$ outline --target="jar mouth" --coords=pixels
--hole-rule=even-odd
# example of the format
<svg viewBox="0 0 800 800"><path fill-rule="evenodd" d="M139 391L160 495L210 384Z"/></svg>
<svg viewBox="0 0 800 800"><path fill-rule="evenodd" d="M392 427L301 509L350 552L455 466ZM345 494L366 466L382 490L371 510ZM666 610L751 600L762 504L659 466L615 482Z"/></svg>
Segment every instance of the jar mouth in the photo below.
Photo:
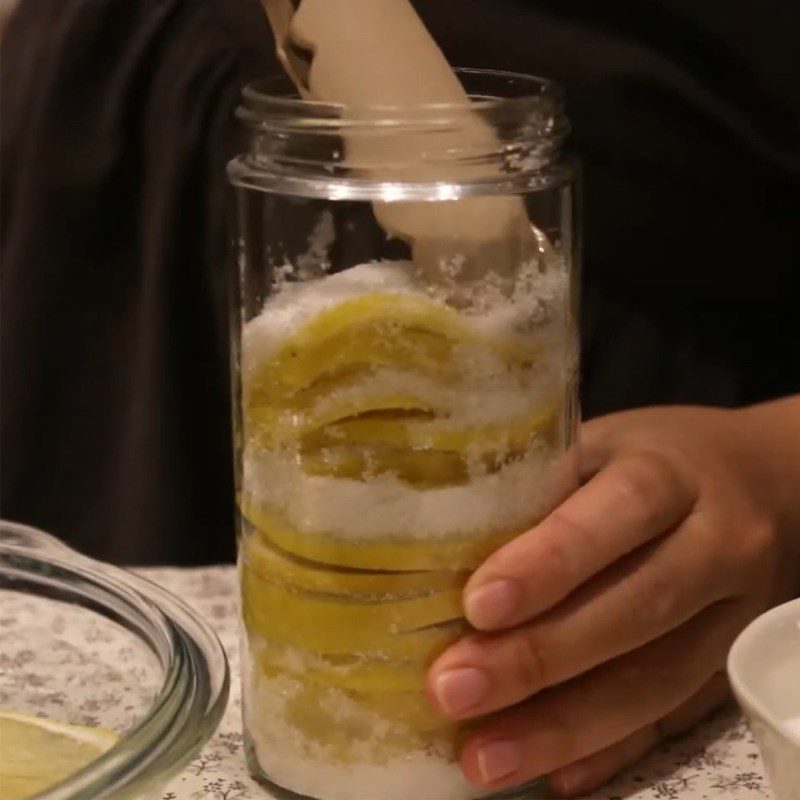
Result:
<svg viewBox="0 0 800 800"><path fill-rule="evenodd" d="M143 578L83 556L50 535L31 527L0 520L0 578L4 589L72 604L99 614L133 634L154 656L160 664L164 680L148 711L116 745L74 775L37 796L44 800L87 800L98 797L132 798L157 787L192 759L216 729L227 703L230 683L228 665L222 645L208 625L178 599Z"/></svg>
<svg viewBox="0 0 800 800"><path fill-rule="evenodd" d="M564 112L564 94L560 85L548 79L516 72L455 67L455 71L470 98L468 103L430 103L407 106L376 104L354 106L341 103L304 99L286 75L275 75L251 83L242 90L242 103L236 115L250 125L302 129L336 127L356 128L369 127L399 128L452 123L467 115L478 115L490 121L510 123L541 121L541 134L556 137L568 134L568 125Z"/></svg>
<svg viewBox="0 0 800 800"><path fill-rule="evenodd" d="M476 69L455 70L469 100L465 102L424 104L413 106L369 105L359 106L302 99L286 75L265 79L245 87L237 115L250 132L247 151L229 164L229 178L236 186L323 198L333 191L340 199L383 200L458 199L464 196L525 191L564 180L556 161L569 130L562 89L552 81L519 73Z"/></svg>

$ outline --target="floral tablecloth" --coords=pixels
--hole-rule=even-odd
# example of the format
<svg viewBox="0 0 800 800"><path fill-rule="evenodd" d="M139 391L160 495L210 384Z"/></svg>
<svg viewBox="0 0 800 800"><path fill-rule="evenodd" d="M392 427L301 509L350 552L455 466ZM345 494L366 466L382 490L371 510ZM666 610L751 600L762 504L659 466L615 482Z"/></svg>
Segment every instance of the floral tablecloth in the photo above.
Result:
<svg viewBox="0 0 800 800"><path fill-rule="evenodd" d="M750 734L737 712L729 710L706 722L689 735L664 745L594 797L640 800L771 800L759 754ZM167 786L162 800L266 800L268 794L248 777L242 754L241 714L234 569L230 566L204 569L147 569L140 572L181 597L205 616L215 628L230 658L233 679L230 704L218 732L196 760Z"/></svg>

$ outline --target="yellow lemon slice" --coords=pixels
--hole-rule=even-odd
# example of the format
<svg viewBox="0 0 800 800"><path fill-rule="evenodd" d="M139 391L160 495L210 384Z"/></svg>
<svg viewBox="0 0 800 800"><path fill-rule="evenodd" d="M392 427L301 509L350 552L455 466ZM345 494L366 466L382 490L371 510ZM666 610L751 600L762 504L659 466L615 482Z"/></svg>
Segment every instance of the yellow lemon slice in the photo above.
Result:
<svg viewBox="0 0 800 800"><path fill-rule="evenodd" d="M376 639L414 631L459 619L462 615L461 589L445 590L425 596L386 602L353 602L340 598L293 591L264 579L244 564L240 570L241 579L242 603L258 627L280 640L306 644L309 649L330 652L332 647L343 647L348 652L356 653L371 648Z"/></svg>
<svg viewBox="0 0 800 800"><path fill-rule="evenodd" d="M351 692L351 696L357 701L381 716L406 724L413 730L422 733L439 730L446 730L450 728L444 719L433 711L425 695L421 690L398 693L378 693L370 694L363 692Z"/></svg>
<svg viewBox="0 0 800 800"><path fill-rule="evenodd" d="M429 733L435 731L445 733L453 730L455 725L438 716L431 708L424 694L419 691L392 695L353 693L346 693L352 702L350 718L358 716L358 706L365 711L368 719L374 715L418 734ZM295 699L295 709L304 705L307 713L309 709L321 706L331 708L331 702L325 695L331 696L323 688L308 684L302 694ZM370 739L374 734L374 728L370 731L367 726L364 731ZM317 727L316 732L317 737L326 729Z"/></svg>
<svg viewBox="0 0 800 800"><path fill-rule="evenodd" d="M410 632L395 633L380 631L366 635L347 622L340 631L327 629L311 620L297 625L278 618L280 610L270 605L264 606L262 597L253 588L253 581L244 579L242 583L242 616L249 634L306 649L320 655L358 655L368 658L396 658L429 662L465 633L466 627L463 623L447 623Z"/></svg>
<svg viewBox="0 0 800 800"><path fill-rule="evenodd" d="M478 425L460 425L443 411L408 396L393 395L376 398L374 402L351 403L330 407L324 413L308 415L283 412L270 408L252 409L251 416L254 432L263 446L270 448L301 439L298 458L306 474L362 479L373 475L389 473L412 485L428 488L464 483L471 477L469 464L462 457L479 458L483 471L496 471L503 463L525 451L537 437L548 441L559 420L559 404L555 399L539 406L526 415L507 421Z"/></svg>
<svg viewBox="0 0 800 800"><path fill-rule="evenodd" d="M340 368L363 364L399 368L412 366L434 372L446 365L453 343L468 337L469 329L459 318L457 313L420 295L389 293L375 293L349 299L318 314L285 342L265 363L245 391L247 403L262 399L270 403L306 388L321 376L337 372Z"/></svg>
<svg viewBox="0 0 800 800"><path fill-rule="evenodd" d="M290 698L290 706L287 711L292 723L315 738L325 735L330 725L318 725L320 714L331 713L340 721L348 720L351 726L360 722L363 727L362 732L367 738L374 738L375 716L409 732L424 733L435 731L452 731L454 725L437 714L431 708L423 691L419 689L395 693L365 692L346 690L310 681L305 676L260 663L255 681L280 681L280 686L262 687L262 689Z"/></svg>
<svg viewBox="0 0 800 800"><path fill-rule="evenodd" d="M269 540L283 550L311 561L339 566L369 570L413 571L426 570L455 570L476 568L493 552L516 537L524 528L518 531L492 533L480 536L434 539L384 539L377 541L356 541L337 537L333 534L324 532L301 532L294 529L267 508L244 495L239 501L242 515Z"/></svg>
<svg viewBox="0 0 800 800"><path fill-rule="evenodd" d="M308 386L292 395L288 402L288 406L297 410L309 409L338 392L349 390L361 385L376 374L376 369L368 364L359 364L343 368L332 374L328 373L323 374L316 379Z"/></svg>
<svg viewBox="0 0 800 800"><path fill-rule="evenodd" d="M460 454L433 450L405 450L387 447L323 447L300 453L297 459L306 474L360 480L364 480L379 474L391 474L407 484L423 489L464 484L470 479L470 472L466 461ZM484 459L485 472L494 471L499 465L488 459Z"/></svg>
<svg viewBox="0 0 800 800"><path fill-rule="evenodd" d="M82 727L11 711L0 710L0 800L21 800L38 794L67 778L110 749L120 738L115 732L99 728Z"/></svg>
<svg viewBox="0 0 800 800"><path fill-rule="evenodd" d="M293 695L286 701L285 712L286 722L303 734L306 743L314 742L324 747L325 759L337 761L344 764L366 760L378 764L385 760L432 746L435 740L441 749L454 750L457 726L441 719L435 719L424 707L425 699L419 695L405 696L406 718L394 718L380 696L365 698L346 697L343 693L305 683L305 689ZM412 724L411 703L418 713L419 725Z"/></svg>
<svg viewBox="0 0 800 800"><path fill-rule="evenodd" d="M293 675L296 679L326 686L334 686L345 690L370 694L422 692L426 669L430 665L425 662L400 659L381 659L347 655L323 656L295 647L281 645L275 642L263 642L260 646L254 645L257 663L267 675L280 671Z"/></svg>
<svg viewBox="0 0 800 800"><path fill-rule="evenodd" d="M459 426L448 420L394 417L390 414L363 416L344 420L328 426L325 431L327 443L368 444L379 443L396 447L465 453L469 451L484 453L490 451L518 452L524 449L533 437L540 434L554 424L557 418L559 405L557 401L551 401L523 417L496 423L471 426Z"/></svg>
<svg viewBox="0 0 800 800"><path fill-rule="evenodd" d="M333 567L308 561L283 552L255 530L240 541L241 558L258 576L298 589L319 593L380 599L387 599L425 594L446 589L461 589L466 583L469 572L445 570L410 572L369 572Z"/></svg>
<svg viewBox="0 0 800 800"><path fill-rule="evenodd" d="M513 339L488 337L475 330L454 310L420 294L402 293L373 293L349 299L320 313L293 335L261 365L245 388L245 404L274 404L308 387L323 376L362 365L409 369L441 376L454 374L453 351L455 345L465 343L495 351L503 359L531 361L535 354L531 346Z"/></svg>
<svg viewBox="0 0 800 800"><path fill-rule="evenodd" d="M336 422L367 413L386 411L401 417L410 413L420 414L427 418L436 410L446 411L412 394L400 394L396 392L372 395L365 389L363 398L337 403L327 404L320 410L307 412L299 411L295 408L285 409L268 406L253 407L248 411L247 419L264 446L272 446L294 441Z"/></svg>

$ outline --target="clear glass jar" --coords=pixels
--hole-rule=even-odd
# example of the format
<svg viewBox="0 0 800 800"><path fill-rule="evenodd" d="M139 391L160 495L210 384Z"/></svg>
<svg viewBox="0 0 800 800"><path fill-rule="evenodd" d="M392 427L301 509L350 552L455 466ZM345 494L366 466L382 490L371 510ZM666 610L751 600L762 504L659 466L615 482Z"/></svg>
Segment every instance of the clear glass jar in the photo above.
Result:
<svg viewBox="0 0 800 800"><path fill-rule="evenodd" d="M221 644L207 623L175 597L141 577L83 556L47 533L22 525L0 520L0 602L4 620L0 636L3 669L0 673L0 708L6 711L44 717L57 722L108 729L119 734L119 742L76 773L35 795L38 800L156 800L171 777L191 761L214 733L226 707L229 691L228 662Z"/></svg>
<svg viewBox="0 0 800 800"><path fill-rule="evenodd" d="M547 81L521 75L468 70L459 72L472 103L414 108L356 108L302 101L281 80L247 88L240 113L249 135L246 151L228 167L236 203L236 285L233 318L233 372L243 647L244 716L251 772L268 786L323 800L475 797L481 794L460 775L457 749L467 729L436 716L423 695L424 672L438 654L465 632L460 592L469 575L492 551L539 521L575 483L577 250L573 165L559 153L566 127L559 90Z"/></svg>

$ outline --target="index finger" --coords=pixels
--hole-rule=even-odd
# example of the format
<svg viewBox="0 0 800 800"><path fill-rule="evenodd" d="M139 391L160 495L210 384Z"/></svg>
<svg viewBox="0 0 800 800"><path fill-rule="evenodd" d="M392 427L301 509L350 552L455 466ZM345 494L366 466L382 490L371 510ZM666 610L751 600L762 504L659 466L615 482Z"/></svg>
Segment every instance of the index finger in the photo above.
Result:
<svg viewBox="0 0 800 800"><path fill-rule="evenodd" d="M475 572L465 588L464 603L467 619L478 630L494 630L514 626L554 606L584 582L624 555L671 529L686 517L698 499L696 486L657 454L645 452L625 455L613 460L534 528L498 550Z"/></svg>

